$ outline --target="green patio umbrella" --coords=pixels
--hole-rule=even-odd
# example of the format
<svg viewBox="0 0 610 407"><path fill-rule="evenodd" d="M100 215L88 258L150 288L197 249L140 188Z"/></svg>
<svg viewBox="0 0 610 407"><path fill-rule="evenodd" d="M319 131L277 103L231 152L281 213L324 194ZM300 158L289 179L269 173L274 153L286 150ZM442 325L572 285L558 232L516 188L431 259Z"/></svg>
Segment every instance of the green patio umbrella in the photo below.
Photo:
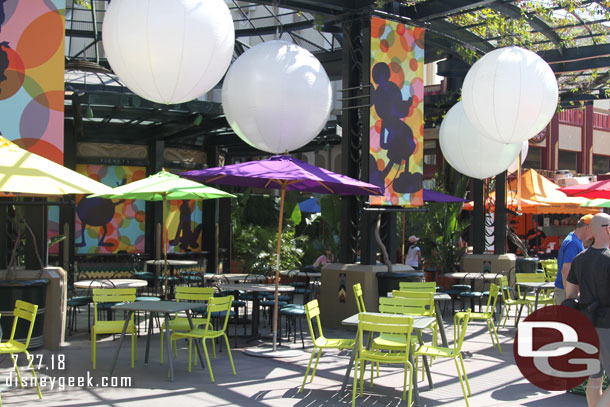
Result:
<svg viewBox="0 0 610 407"><path fill-rule="evenodd" d="M162 237L164 254L164 267L163 274L165 278L165 284L167 289L167 249L166 238L167 236L165 224L166 214L166 200L212 199L223 198L234 198L235 196L229 193L178 176L163 170L155 174L141 180L136 181L112 189L112 192L92 195L91 197L98 197L114 199L139 199L147 201L163 201L163 221L164 221Z"/></svg>

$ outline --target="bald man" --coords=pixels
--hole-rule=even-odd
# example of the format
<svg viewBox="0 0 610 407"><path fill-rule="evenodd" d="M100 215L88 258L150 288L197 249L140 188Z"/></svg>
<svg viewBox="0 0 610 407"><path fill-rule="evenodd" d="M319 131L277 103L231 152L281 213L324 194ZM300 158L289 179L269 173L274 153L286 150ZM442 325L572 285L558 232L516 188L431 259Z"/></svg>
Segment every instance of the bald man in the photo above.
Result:
<svg viewBox="0 0 610 407"><path fill-rule="evenodd" d="M610 390L602 392L602 383L604 372L610 373L610 243L610 215L603 213L598 213L590 220L590 228L595 240L593 245L575 257L570 268L565 289L567 298L579 298L579 303L586 306L595 302L599 303L596 313L595 324L600 343L600 359L602 370L597 374L590 376L586 391L588 407L610 407Z"/></svg>

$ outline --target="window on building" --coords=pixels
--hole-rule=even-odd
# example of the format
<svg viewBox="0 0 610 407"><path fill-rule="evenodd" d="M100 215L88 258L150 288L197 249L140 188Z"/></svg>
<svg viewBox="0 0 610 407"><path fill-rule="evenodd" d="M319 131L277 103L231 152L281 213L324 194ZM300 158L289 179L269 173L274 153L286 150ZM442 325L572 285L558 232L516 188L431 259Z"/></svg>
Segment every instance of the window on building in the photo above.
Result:
<svg viewBox="0 0 610 407"><path fill-rule="evenodd" d="M437 140L430 140L428 141L424 141L424 146L423 161L424 165L436 165L437 147Z"/></svg>
<svg viewBox="0 0 610 407"><path fill-rule="evenodd" d="M593 155L593 173L596 174L604 174L610 171L610 157L602 155Z"/></svg>
<svg viewBox="0 0 610 407"><path fill-rule="evenodd" d="M572 170L578 173L578 153L574 151L559 150L558 161L558 169L563 169Z"/></svg>
<svg viewBox="0 0 610 407"><path fill-rule="evenodd" d="M542 169L542 148L538 147L529 146L527 157L523 163L523 167L527 168L538 169Z"/></svg>

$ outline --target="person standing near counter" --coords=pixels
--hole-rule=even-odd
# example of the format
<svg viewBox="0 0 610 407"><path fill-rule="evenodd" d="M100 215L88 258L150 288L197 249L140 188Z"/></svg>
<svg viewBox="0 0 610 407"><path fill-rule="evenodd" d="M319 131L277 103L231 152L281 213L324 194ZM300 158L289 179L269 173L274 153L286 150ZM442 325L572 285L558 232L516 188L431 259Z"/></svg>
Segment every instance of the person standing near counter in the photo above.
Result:
<svg viewBox="0 0 610 407"><path fill-rule="evenodd" d="M558 273L555 282L554 296L555 304L560 305L566 299L565 290L564 288L573 259L584 250L583 241L591 239L593 235L591 231L590 224L593 215L589 214L581 217L578 222L574 231L569 233L563 241L559 250L557 261L558 269Z"/></svg>

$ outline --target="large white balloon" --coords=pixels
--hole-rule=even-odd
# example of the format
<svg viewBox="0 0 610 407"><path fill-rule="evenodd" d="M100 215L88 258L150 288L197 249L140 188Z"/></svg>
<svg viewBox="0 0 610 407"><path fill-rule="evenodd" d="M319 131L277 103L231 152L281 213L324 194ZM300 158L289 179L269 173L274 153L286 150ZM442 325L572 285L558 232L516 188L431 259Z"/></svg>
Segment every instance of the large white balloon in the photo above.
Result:
<svg viewBox="0 0 610 407"><path fill-rule="evenodd" d="M551 120L556 109L558 97L558 88L556 79L552 70L546 62L536 54L530 51L516 47L508 47L495 50L485 55L473 65L466 75L462 89L462 98L465 113L476 128L492 139L505 143L520 143L532 137L542 130Z"/></svg>
<svg viewBox="0 0 610 407"><path fill-rule="evenodd" d="M529 143L527 140L522 143L521 154L521 164L523 164L527 156L529 149ZM519 157L517 157L513 162L507 169L508 173L512 173L518 170L518 163Z"/></svg>
<svg viewBox="0 0 610 407"><path fill-rule="evenodd" d="M201 96L210 90L221 80L229 65L233 54L235 34L231 13L223 0L113 0L108 6L104 19L102 36L105 53L113 70L129 89L143 98L165 104L175 104L189 101Z"/></svg>
<svg viewBox="0 0 610 407"><path fill-rule="evenodd" d="M328 119L332 104L332 90L327 74L319 61L307 50L289 42L275 40L259 44L242 54L231 66L224 80L222 91L222 103L225 115L232 128L239 137L251 146L270 153L282 153L300 148L312 140L324 126Z"/></svg>
<svg viewBox="0 0 610 407"><path fill-rule="evenodd" d="M462 174L475 178L484 179L498 174L506 170L518 155L521 149L521 144L506 144L497 142L486 137L472 125L463 110L462 102L458 102L447 113L441 124L439 137L440 145L443 155L450 165Z"/></svg>

